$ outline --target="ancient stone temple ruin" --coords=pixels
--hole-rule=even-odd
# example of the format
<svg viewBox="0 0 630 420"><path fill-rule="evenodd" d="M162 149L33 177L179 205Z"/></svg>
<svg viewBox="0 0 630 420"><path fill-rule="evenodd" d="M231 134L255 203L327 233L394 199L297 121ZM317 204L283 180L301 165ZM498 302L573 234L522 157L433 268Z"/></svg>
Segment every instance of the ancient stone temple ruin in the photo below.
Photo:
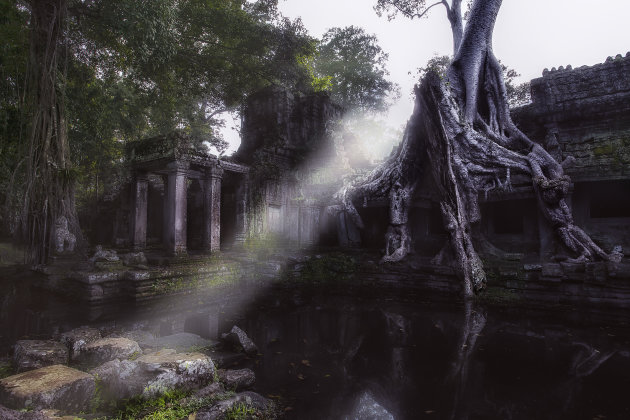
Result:
<svg viewBox="0 0 630 420"><path fill-rule="evenodd" d="M200 152L192 146L186 136L175 133L167 136L132 142L128 145L128 157L132 167L131 206L130 222L128 226L131 247L138 252L147 248L147 236L159 240L168 254L175 255L185 254L189 248L207 252L221 250L221 224L229 225L232 239L242 241L247 229L245 216L248 167ZM221 215L221 207L229 208L229 214ZM230 202L224 204L222 198Z"/></svg>
<svg viewBox="0 0 630 420"><path fill-rule="evenodd" d="M324 94L295 94L273 86L251 96L244 107L241 147L233 157L219 158L201 151L187 136L177 133L130 143L126 149L131 177L127 185L103 204L104 214L91 229L92 242L126 251L140 251L163 256L202 255L241 246L247 238L274 238L274 245L294 250L314 246L353 247L377 254L383 250L388 220L388 202L367 199L355 204L366 226L360 232L343 212L333 216L327 211L332 195L343 186L343 166L339 162L339 147L330 136L343 111ZM630 249L630 57L617 57L592 67L552 69L531 82L532 104L513 110L513 118L520 128L559 160L574 156L577 162L567 171L574 183L568 200L577 223L607 252ZM487 266L510 288L537 288L541 283L561 285L548 295L617 296L601 282L626 276L620 265L602 263L574 265L551 258L562 253L554 234L539 212L530 179L512 173L510 191L498 189L482 192L482 231L489 242L505 255ZM414 249L407 262L424 268L413 276L449 277L446 268L426 269L447 240L431 174L426 171L413 198L409 219ZM630 289L624 285L625 293L630 300Z"/></svg>
<svg viewBox="0 0 630 420"><path fill-rule="evenodd" d="M335 150L327 134L327 125L339 119L342 111L324 94L295 94L272 86L250 97L243 117L242 144L233 158L219 158L204 151L184 134L175 132L168 135L131 142L127 146L127 158L131 173L130 182L103 204L104 214L92 228L93 242L140 251L162 251L169 256L181 256L190 253L209 253L242 244L247 236L273 235L288 245L308 246L318 243L320 214L326 203L318 201L317 185L304 183L304 178L319 168L318 162L334 156ZM113 219L113 226L99 222Z"/></svg>
<svg viewBox="0 0 630 420"><path fill-rule="evenodd" d="M543 145L559 162L570 156L575 157L576 163L566 171L574 183L569 201L576 221L596 242L609 252L617 245L630 250L630 57L618 57L596 66L545 71L543 77L531 81L532 104L513 110L513 119L531 139ZM482 206L482 230L492 244L506 252L520 254L529 261L537 263L547 261L559 252L553 231L539 214L531 181L524 176L511 175L512 191L497 189L487 191L480 199ZM431 174L426 173L413 199L410 221L416 255L430 257L436 255L447 239ZM387 224L387 202L367 201L364 206L356 206L367 226L362 233L362 245L377 248L384 248L383 240Z"/></svg>

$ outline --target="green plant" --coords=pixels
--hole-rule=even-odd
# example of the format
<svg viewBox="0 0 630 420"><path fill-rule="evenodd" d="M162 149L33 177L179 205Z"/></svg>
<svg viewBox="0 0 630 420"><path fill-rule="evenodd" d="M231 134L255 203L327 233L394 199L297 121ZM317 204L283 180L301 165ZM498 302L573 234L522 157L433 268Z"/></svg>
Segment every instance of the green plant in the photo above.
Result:
<svg viewBox="0 0 630 420"><path fill-rule="evenodd" d="M322 284L348 282L354 280L357 267L357 262L351 257L341 253L325 255L318 258L313 258L304 263L300 272L293 277L294 280L309 284Z"/></svg>
<svg viewBox="0 0 630 420"><path fill-rule="evenodd" d="M9 362L6 363L2 362L4 363L0 363L0 379L2 379L10 376L14 374L14 370Z"/></svg>
<svg viewBox="0 0 630 420"><path fill-rule="evenodd" d="M250 407L243 403L238 403L240 404L236 404L226 411L224 418L226 420L244 420L255 414L256 412L255 408Z"/></svg>

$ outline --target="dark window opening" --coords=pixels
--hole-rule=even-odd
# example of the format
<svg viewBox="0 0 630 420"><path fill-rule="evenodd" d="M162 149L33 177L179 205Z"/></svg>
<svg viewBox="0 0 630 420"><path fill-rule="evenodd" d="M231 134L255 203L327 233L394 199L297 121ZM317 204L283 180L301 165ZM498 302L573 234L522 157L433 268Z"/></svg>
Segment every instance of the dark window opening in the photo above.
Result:
<svg viewBox="0 0 630 420"><path fill-rule="evenodd" d="M499 202L491 203L492 209L491 216L495 234L522 234L524 230L523 222L524 218L524 207L521 201L503 201Z"/></svg>
<svg viewBox="0 0 630 420"><path fill-rule="evenodd" d="M590 218L619 218L630 217L630 181L608 181L606 182L593 182L587 184L587 190L590 197Z"/></svg>

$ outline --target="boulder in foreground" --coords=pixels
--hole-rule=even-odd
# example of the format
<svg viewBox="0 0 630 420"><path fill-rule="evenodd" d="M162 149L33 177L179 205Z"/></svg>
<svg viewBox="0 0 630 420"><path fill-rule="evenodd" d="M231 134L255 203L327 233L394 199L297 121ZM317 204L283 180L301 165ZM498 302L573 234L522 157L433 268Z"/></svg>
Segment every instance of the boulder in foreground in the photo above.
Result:
<svg viewBox="0 0 630 420"><path fill-rule="evenodd" d="M92 372L98 379L107 399L121 399L139 396L150 398L161 394L169 390L175 389L187 391L200 388L213 381L215 373L215 366L209 357L200 353L177 353L171 349L167 349L139 357L137 360L112 360L96 368Z"/></svg>
<svg viewBox="0 0 630 420"><path fill-rule="evenodd" d="M53 365L8 377L0 380L0 402L6 406L19 409L24 408L40 409L53 408L68 412L78 412L88 409L95 390L95 381L92 375L63 365Z"/></svg>

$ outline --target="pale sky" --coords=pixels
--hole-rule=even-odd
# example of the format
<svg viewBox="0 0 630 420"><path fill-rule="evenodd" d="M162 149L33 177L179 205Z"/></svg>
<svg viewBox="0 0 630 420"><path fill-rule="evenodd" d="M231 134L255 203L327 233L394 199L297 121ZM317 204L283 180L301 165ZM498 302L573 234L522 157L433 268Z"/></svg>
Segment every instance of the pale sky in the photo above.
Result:
<svg viewBox="0 0 630 420"><path fill-rule="evenodd" d="M542 69L570 65L576 67L604 62L607 56L624 55L630 50L630 0L504 0L497 21L494 33L494 53L501 61L521 74L523 81L542 76ZM411 114L413 105L410 93L415 81L414 76L417 68L421 67L435 54L444 55L452 53L452 38L443 6L432 8L428 19L410 21L400 16L389 22L385 16L379 18L373 10L374 0L280 0L279 8L285 16L292 18L300 17L311 35L320 38L325 31L332 27L359 26L376 35L383 50L389 54L388 68L390 72L390 79L401 85L401 98L390 110L387 119L394 128L403 125ZM230 151L236 150L240 141L233 132L225 136L232 145Z"/></svg>

